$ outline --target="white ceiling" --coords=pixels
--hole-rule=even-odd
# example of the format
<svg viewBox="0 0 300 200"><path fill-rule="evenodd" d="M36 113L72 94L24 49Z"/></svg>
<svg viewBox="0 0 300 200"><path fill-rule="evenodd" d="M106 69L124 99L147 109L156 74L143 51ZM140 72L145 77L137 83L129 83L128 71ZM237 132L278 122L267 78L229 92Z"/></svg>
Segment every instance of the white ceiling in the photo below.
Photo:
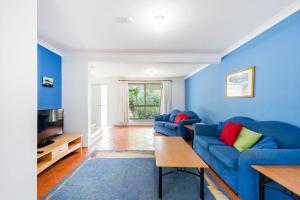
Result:
<svg viewBox="0 0 300 200"><path fill-rule="evenodd" d="M178 0L90 0L86 1L82 0L40 0L38 3L38 36L66 53L79 52L156 52L215 53L221 53L231 45L239 40L282 10L286 8L297 0ZM165 16L166 25L164 31L158 33L154 28L154 20L156 15L161 15ZM114 22L115 17L132 17L135 22L131 24L122 24Z"/></svg>
<svg viewBox="0 0 300 200"><path fill-rule="evenodd" d="M195 64L171 64L153 63L149 64L145 63L129 63L107 62L89 62L89 66L91 69L91 75L98 77L102 77L109 78L107 77L128 78L167 78L182 77L186 75L191 71L195 69Z"/></svg>
<svg viewBox="0 0 300 200"><path fill-rule="evenodd" d="M129 77L145 77L145 71L154 68L159 72L154 77L170 77L185 76L196 70L204 64L218 63L223 55L256 36L263 31L289 15L286 11L299 4L300 0L87 0L38 0L38 34L39 40L54 47L65 55L96 55L102 57L102 61L110 62L94 62L94 73L100 76ZM165 21L164 31L157 32L154 26L155 16L164 15ZM134 23L116 23L116 21L125 21L121 17L130 17Z"/></svg>

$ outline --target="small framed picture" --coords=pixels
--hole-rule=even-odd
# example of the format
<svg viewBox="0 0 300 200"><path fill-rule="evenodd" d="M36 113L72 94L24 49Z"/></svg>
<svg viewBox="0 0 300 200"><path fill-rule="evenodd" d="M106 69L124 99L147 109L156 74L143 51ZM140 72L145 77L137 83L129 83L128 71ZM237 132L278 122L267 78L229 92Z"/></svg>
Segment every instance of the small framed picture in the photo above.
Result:
<svg viewBox="0 0 300 200"><path fill-rule="evenodd" d="M249 98L254 97L254 83L255 67L253 66L251 67L243 70L227 75L226 80L226 97L229 98Z"/></svg>
<svg viewBox="0 0 300 200"><path fill-rule="evenodd" d="M48 77L44 76L43 76L42 80L42 84L44 87L48 87L52 88L53 86L53 78Z"/></svg>

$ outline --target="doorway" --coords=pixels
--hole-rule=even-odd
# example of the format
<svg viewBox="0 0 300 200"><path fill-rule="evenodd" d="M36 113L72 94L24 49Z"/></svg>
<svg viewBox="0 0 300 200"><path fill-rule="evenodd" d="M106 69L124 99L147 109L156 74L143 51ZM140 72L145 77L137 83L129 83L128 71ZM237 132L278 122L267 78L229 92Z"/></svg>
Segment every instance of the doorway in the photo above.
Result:
<svg viewBox="0 0 300 200"><path fill-rule="evenodd" d="M97 129L100 129L101 126L107 126L108 124L108 88L106 84L92 84L91 89L91 116L92 114L91 121L93 125L94 123L97 127Z"/></svg>

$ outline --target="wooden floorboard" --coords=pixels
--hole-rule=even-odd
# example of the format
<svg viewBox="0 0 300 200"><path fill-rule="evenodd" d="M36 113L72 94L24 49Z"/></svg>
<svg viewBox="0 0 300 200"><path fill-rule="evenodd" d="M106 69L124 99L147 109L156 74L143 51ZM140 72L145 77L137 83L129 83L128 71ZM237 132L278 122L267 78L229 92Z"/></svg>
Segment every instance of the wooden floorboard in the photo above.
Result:
<svg viewBox="0 0 300 200"><path fill-rule="evenodd" d="M49 192L54 186L58 183L73 170L79 165L81 161L85 159L88 155L88 148L84 148L83 147L82 152L74 152L65 157L38 175L37 180L37 199L39 199Z"/></svg>
<svg viewBox="0 0 300 200"><path fill-rule="evenodd" d="M217 181L228 194L229 195L230 195L233 200L241 200L241 198L226 184L214 171L209 168L208 170L207 168L207 172Z"/></svg>

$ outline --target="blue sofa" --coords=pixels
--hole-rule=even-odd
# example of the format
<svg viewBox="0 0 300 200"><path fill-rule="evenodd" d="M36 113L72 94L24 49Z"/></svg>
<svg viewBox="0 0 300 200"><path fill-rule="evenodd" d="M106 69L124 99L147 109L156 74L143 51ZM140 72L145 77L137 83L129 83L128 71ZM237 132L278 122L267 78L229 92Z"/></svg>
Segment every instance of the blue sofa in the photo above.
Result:
<svg viewBox="0 0 300 200"><path fill-rule="evenodd" d="M191 111L187 111L173 110L171 113L167 114L160 115L154 116L154 130L157 132L170 136L180 136L186 139L190 139L191 136L188 133L184 125L191 125L195 123L201 122L197 114ZM176 115L180 112L181 112L191 117L191 119L181 121L179 124L174 123L174 122Z"/></svg>
<svg viewBox="0 0 300 200"><path fill-rule="evenodd" d="M253 165L300 165L300 128L294 126L283 122L267 121L256 121L252 119L244 117L235 117L215 125L194 124L195 136L193 145L194 149L217 174L244 200L257 200L259 192L259 180L258 173L250 167ZM225 144L219 140L219 136L225 124L228 121L243 124L243 126L251 130L261 133L262 137L271 136L278 145L279 149L248 149L240 153L233 147ZM266 199L281 199L288 199L279 192L271 189L266 189Z"/></svg>

